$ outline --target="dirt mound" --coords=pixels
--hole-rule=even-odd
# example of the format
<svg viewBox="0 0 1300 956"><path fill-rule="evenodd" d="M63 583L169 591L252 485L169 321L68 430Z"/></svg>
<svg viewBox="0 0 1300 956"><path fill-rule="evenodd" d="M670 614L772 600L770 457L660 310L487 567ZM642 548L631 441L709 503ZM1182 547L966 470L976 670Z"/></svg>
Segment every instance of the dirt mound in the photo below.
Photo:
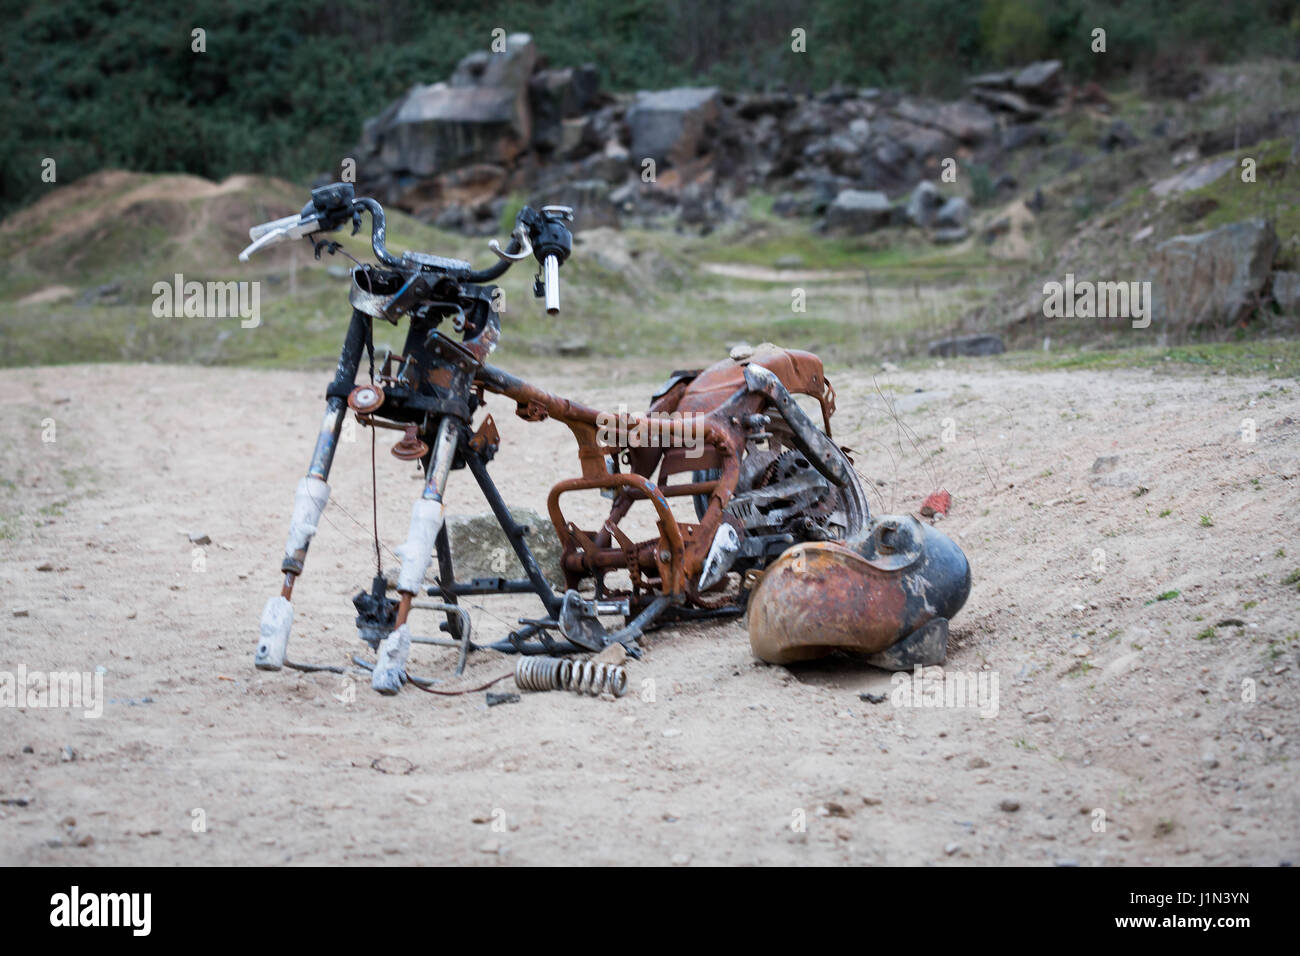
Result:
<svg viewBox="0 0 1300 956"><path fill-rule="evenodd" d="M0 249L19 273L29 266L47 273L113 269L115 262L131 263L129 271L137 271L142 256L156 255L162 248L187 250L191 261L225 259L232 246L244 242L249 224L284 215L301 206L303 190L283 180L237 174L217 183L193 175L145 174L111 170L98 172L51 192L47 197L0 222Z"/></svg>

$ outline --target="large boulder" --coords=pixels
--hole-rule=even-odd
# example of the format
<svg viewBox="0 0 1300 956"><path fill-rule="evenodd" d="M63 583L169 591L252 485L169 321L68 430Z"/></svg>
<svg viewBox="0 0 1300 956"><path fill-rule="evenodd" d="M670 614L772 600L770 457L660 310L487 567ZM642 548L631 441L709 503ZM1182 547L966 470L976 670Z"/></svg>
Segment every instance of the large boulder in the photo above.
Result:
<svg viewBox="0 0 1300 956"><path fill-rule="evenodd" d="M1265 219L1250 219L1198 234L1174 237L1157 246L1152 257L1152 320L1186 326L1207 323L1231 324L1245 318L1260 300L1279 243L1272 225Z"/></svg>
<svg viewBox="0 0 1300 956"><path fill-rule="evenodd" d="M925 179L915 187L908 201L906 208L906 214L908 219L912 224L922 228L927 228L932 225L935 216L945 203L945 199L933 182Z"/></svg>
<svg viewBox="0 0 1300 956"><path fill-rule="evenodd" d="M449 80L449 85L456 88L483 87L509 89L520 95L525 94L537 60L536 48L530 35L526 33L515 33L505 37L505 49L501 51L475 51L462 58Z"/></svg>
<svg viewBox="0 0 1300 956"><path fill-rule="evenodd" d="M474 163L500 164L512 161L527 145L527 122L521 123L514 94L508 90L496 88L456 88L440 82L431 86L417 86L408 93L387 128L381 134L380 159L389 171L420 176L428 176Z"/></svg>
<svg viewBox="0 0 1300 956"><path fill-rule="evenodd" d="M1012 114L1013 119L1022 121L1034 119L1041 114L1042 108L1055 104L1060 97L1063 87L1062 63L1058 60L1035 62L1020 69L978 75L968 78L966 82L972 98L994 110Z"/></svg>
<svg viewBox="0 0 1300 956"><path fill-rule="evenodd" d="M709 151L720 112L720 97L717 88L676 88L660 91L639 93L626 113L631 155L639 163L646 158L654 159L656 166L680 166Z"/></svg>
<svg viewBox="0 0 1300 956"><path fill-rule="evenodd" d="M978 103L967 101L960 101L948 103L935 103L903 99L893 109L894 115L910 123L940 131L967 145L977 145L994 136L998 129L996 117L987 109Z"/></svg>
<svg viewBox="0 0 1300 956"><path fill-rule="evenodd" d="M957 196L947 199L934 216L934 226L941 228L951 228L964 229L969 223L971 214L969 204L965 198Z"/></svg>
<svg viewBox="0 0 1300 956"><path fill-rule="evenodd" d="M479 577L523 578L524 572L508 540L491 513L487 512L473 515L449 515L446 520L454 567L457 580L466 581ZM528 508L511 508L511 515L516 522L529 529L526 540L543 573L554 583L563 583L563 575L560 568L561 546L551 521Z"/></svg>
<svg viewBox="0 0 1300 956"><path fill-rule="evenodd" d="M1277 271L1272 274L1272 293L1275 301L1283 313L1290 316L1300 316L1300 272Z"/></svg>
<svg viewBox="0 0 1300 956"><path fill-rule="evenodd" d="M533 127L533 145L543 151L560 150L567 153L580 142L582 134L566 133L565 122L575 121L587 126L590 122L581 115L594 106L598 95L598 74L593 64L578 68L550 69L537 71L529 81L529 101Z"/></svg>
<svg viewBox="0 0 1300 956"><path fill-rule="evenodd" d="M842 229L851 233L862 233L872 231L889 225L893 216L892 206L886 195L882 192L845 189L838 194L827 210L826 225L832 229Z"/></svg>
<svg viewBox="0 0 1300 956"><path fill-rule="evenodd" d="M1045 103L1052 103L1059 97L1062 86L1062 63L1058 59L1033 63L1020 70L1015 76L1013 85L1016 90L1034 101Z"/></svg>
<svg viewBox="0 0 1300 956"><path fill-rule="evenodd" d="M938 244L952 244L961 242L970 237L970 229L965 226L950 226L933 229L929 237Z"/></svg>
<svg viewBox="0 0 1300 956"><path fill-rule="evenodd" d="M882 138L887 137L905 150L909 158L922 162L932 157L939 158L955 155L957 144L955 139L942 130L905 121L896 121L881 130Z"/></svg>
<svg viewBox="0 0 1300 956"><path fill-rule="evenodd" d="M998 71L974 75L966 78L965 85L969 88L1003 89L1010 88L1014 83L1018 70L1010 70Z"/></svg>
<svg viewBox="0 0 1300 956"><path fill-rule="evenodd" d="M463 58L448 82L414 86L406 95L364 126L361 144L362 155L376 156L388 177L426 177L476 163L509 164L529 145L531 137L531 115L528 97L528 82L537 58L531 36L520 33L508 36L504 52L478 51Z"/></svg>

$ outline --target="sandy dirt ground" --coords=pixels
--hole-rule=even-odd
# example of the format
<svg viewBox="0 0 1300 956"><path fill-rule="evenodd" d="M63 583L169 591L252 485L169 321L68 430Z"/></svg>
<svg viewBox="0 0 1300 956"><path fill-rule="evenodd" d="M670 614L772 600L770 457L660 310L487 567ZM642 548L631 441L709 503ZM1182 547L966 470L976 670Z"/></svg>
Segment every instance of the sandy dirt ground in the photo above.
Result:
<svg viewBox="0 0 1300 956"><path fill-rule="evenodd" d="M0 707L0 864L1015 864L1048 865L1275 864L1300 858L1300 778L1291 762L1300 744L1300 593L1284 580L1300 565L1300 394L1294 381L1122 372L1018 373L995 367L882 372L830 370L839 392L838 436L873 483L872 510L912 511L937 486L954 495L944 528L969 552L976 583L955 624L946 674L997 678L997 697L981 706L903 706L890 674L842 659L788 669L754 661L742 621L673 627L649 635L644 660L629 663L633 692L618 701L547 692L489 709L483 695L380 697L349 676L256 671L251 663L261 606L279 587L278 565L294 489L319 420L327 374L165 367L94 366L0 371L0 672L103 672L103 716L24 704ZM369 433L360 428L335 465L334 497L298 588L291 659L341 664L360 651L349 597L371 577ZM557 424L525 425L500 399L490 404L507 442L492 470L510 502L541 509L551 482L578 473L567 431ZM655 382L633 373L597 376L577 366L551 368L539 381L599 404L642 407ZM390 457L380 435L381 532L388 547L401 542L418 475ZM472 612L480 636L498 636L533 604L484 602ZM481 512L467 473L453 473L451 509ZM448 675L446 651L416 647L412 670ZM501 668L502 659L485 652L473 672Z"/></svg>

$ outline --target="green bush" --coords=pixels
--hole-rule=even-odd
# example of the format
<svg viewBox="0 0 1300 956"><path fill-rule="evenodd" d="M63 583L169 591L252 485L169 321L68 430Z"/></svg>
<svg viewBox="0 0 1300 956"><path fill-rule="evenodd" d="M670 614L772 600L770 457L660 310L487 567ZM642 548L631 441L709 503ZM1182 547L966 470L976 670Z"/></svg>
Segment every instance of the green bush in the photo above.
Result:
<svg viewBox="0 0 1300 956"><path fill-rule="evenodd" d="M1300 35L1300 17L1285 0L786 0L740 0L703 4L695 0L448 0L434 7L393 0L210 0L193 13L115 0L0 0L0 87L7 109L0 140L0 214L31 201L50 188L39 179L43 158L55 158L61 184L109 166L148 172L186 172L217 179L234 172L261 172L302 180L335 166L357 141L362 122L415 83L444 79L462 55L488 46L493 28L530 32L550 65L597 64L607 89L631 90L708 82L739 90L784 86L796 91L876 85L953 95L970 72L1046 56L1062 58L1074 79L1150 66L1158 57L1222 59L1247 54L1292 53ZM1089 35L1096 25L1107 29L1107 54L1092 54ZM206 29L207 53L191 52L191 30ZM806 53L791 52L791 30L806 30Z"/></svg>

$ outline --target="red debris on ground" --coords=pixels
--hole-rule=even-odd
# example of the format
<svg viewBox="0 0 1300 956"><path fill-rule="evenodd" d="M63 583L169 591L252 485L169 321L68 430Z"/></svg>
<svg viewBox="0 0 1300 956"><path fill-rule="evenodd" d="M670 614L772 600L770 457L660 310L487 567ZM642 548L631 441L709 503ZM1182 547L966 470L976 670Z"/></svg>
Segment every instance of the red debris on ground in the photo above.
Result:
<svg viewBox="0 0 1300 956"><path fill-rule="evenodd" d="M932 517L936 515L946 516L951 505L951 496L946 490L940 490L930 494L921 505L920 512L924 517Z"/></svg>

